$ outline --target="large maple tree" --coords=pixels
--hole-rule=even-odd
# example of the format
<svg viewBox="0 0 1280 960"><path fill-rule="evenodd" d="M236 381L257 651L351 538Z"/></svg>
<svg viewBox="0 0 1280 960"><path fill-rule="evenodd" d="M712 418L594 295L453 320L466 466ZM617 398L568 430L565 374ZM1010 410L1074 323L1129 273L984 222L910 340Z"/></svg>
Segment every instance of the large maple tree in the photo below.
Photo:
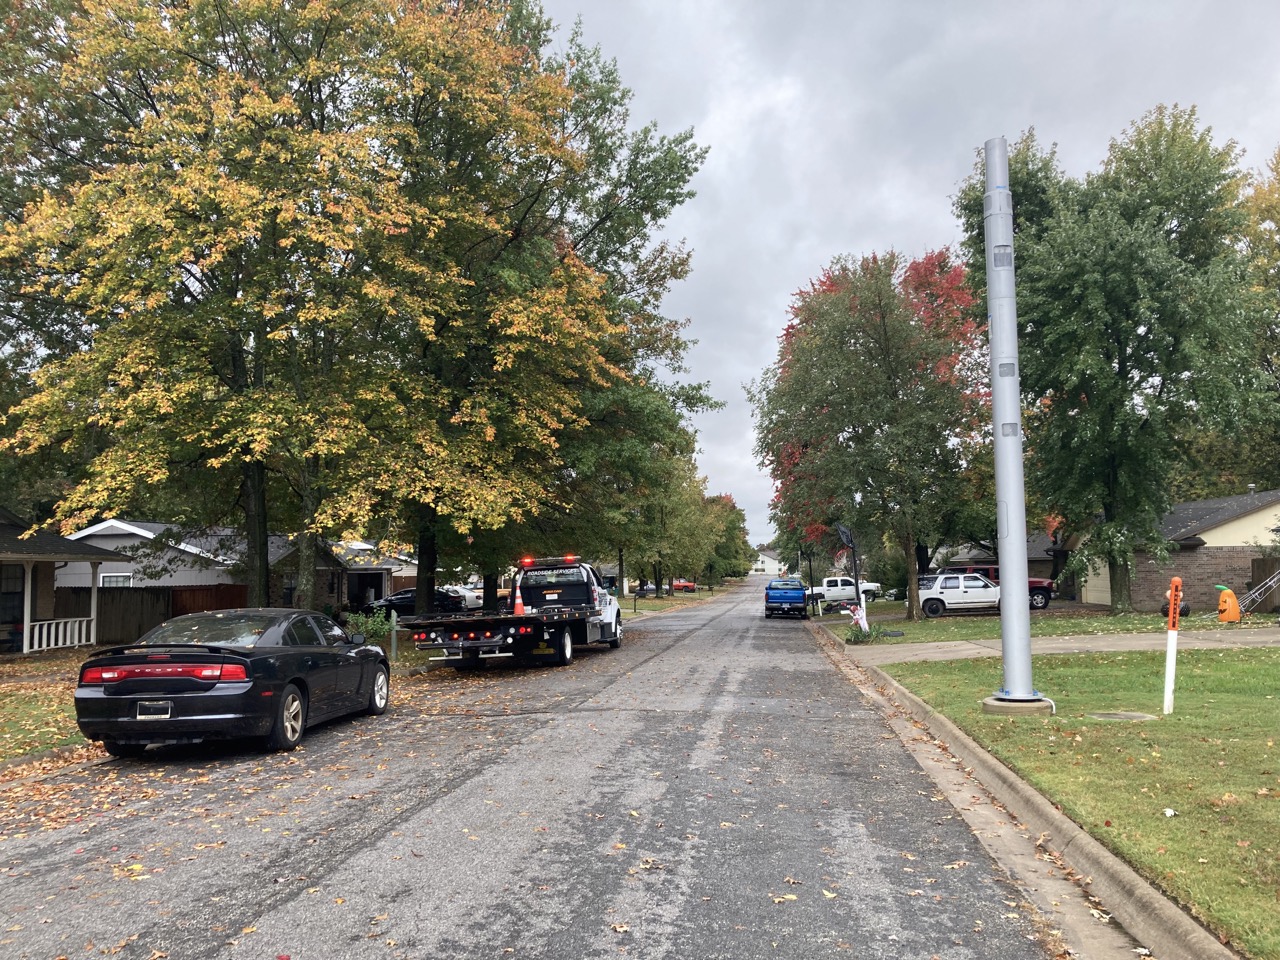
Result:
<svg viewBox="0 0 1280 960"><path fill-rule="evenodd" d="M33 392L7 414L5 448L30 455L54 447L94 451L56 508L64 527L156 502L161 490L220 488L233 494L247 542L253 600L267 596L266 533L273 521L301 532L300 598L310 597L308 553L319 534L382 525L388 537L431 534L441 521L462 533L519 519L545 500L562 432L582 422L582 395L627 381L628 311L624 279L679 272L683 252L648 248L645 230L688 195L686 182L702 156L687 134L661 139L650 127L630 137L609 126L617 79L540 60L550 27L534 5L519 2L431 7L380 0L168 4L151 0L113 0L80 4L50 0L13 11L9 52L23 52L29 71L0 90L9 141L4 158L7 223L0 241L9 323L32 333ZM669 171L644 198L617 192L659 163Z"/></svg>

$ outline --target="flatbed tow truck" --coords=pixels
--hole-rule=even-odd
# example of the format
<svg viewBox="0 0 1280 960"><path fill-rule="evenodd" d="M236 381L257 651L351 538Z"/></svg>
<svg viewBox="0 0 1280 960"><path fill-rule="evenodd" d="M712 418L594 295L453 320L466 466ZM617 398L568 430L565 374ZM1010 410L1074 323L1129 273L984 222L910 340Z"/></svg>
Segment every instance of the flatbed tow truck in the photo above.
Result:
<svg viewBox="0 0 1280 960"><path fill-rule="evenodd" d="M416 649L444 653L437 660L460 670L473 669L491 659L513 659L531 663L571 664L574 645L605 644L614 649L620 647L622 636L621 610L615 598L610 595L597 571L578 556L521 559L510 596L510 613L477 612L405 619Z"/></svg>

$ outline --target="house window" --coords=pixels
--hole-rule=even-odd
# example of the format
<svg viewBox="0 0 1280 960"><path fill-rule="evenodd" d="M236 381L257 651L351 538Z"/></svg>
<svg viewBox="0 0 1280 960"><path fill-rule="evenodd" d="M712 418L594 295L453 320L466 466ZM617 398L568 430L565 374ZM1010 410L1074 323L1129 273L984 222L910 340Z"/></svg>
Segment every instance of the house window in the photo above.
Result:
<svg viewBox="0 0 1280 960"><path fill-rule="evenodd" d="M9 624L21 623L23 614L23 599L24 569L21 565L11 564L0 564L0 623Z"/></svg>
<svg viewBox="0 0 1280 960"><path fill-rule="evenodd" d="M132 574L102 574L100 584L103 587L132 587Z"/></svg>

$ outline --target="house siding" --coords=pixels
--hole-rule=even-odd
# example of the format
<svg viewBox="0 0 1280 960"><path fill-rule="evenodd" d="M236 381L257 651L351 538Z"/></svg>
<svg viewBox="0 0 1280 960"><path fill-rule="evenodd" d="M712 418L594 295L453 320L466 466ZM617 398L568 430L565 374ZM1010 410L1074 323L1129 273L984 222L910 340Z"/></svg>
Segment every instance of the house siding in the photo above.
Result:
<svg viewBox="0 0 1280 960"><path fill-rule="evenodd" d="M1081 602L1092 604L1111 605L1111 596L1109 570L1108 565L1095 563L1090 567L1087 579L1082 586L1079 592Z"/></svg>
<svg viewBox="0 0 1280 960"><path fill-rule="evenodd" d="M164 551L165 562L170 565L170 573L157 579L147 579L136 573L133 561L101 563L98 570L99 578L114 575L128 575L132 577L131 585L136 587L157 585L174 586L199 586L236 583L235 579L229 570L203 562L193 554L171 548ZM145 538L131 534L112 535L96 534L81 538L79 542L122 552L149 543ZM59 571L57 581L58 587L86 587L91 585L90 563L70 561Z"/></svg>
<svg viewBox="0 0 1280 960"><path fill-rule="evenodd" d="M1280 525L1280 510L1274 507L1267 507L1204 531L1200 535L1208 547L1272 544L1275 540L1275 534L1271 531ZM1259 555L1256 547L1253 555Z"/></svg>
<svg viewBox="0 0 1280 960"><path fill-rule="evenodd" d="M759 553L753 566L752 573L761 574L771 577L786 575L786 566L780 559Z"/></svg>

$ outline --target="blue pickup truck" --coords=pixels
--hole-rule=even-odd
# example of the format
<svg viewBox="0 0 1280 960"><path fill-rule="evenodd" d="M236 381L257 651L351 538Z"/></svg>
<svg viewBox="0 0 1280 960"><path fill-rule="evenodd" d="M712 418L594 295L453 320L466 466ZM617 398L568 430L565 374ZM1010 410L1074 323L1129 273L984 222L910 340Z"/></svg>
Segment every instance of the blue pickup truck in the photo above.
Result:
<svg viewBox="0 0 1280 960"><path fill-rule="evenodd" d="M779 578L771 580L767 585L765 592L765 617L770 618L776 615L795 615L808 620L808 593L804 583L799 578Z"/></svg>

